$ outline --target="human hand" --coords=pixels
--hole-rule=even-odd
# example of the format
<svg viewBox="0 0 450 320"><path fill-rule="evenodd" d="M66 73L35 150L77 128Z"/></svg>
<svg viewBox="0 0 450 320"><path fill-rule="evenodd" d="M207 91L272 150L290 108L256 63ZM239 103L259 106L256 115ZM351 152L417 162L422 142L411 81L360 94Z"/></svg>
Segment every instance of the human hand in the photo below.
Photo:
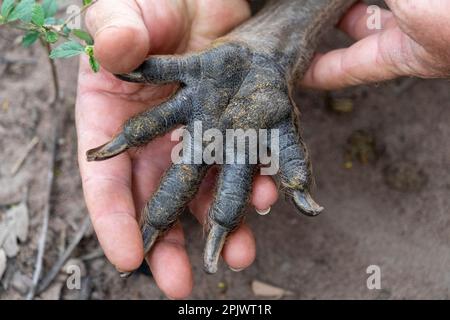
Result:
<svg viewBox="0 0 450 320"><path fill-rule="evenodd" d="M163 173L170 165L170 155L174 142L170 142L170 134L157 139L137 151L125 153L105 162L86 162L86 151L111 139L128 118L162 101L175 90L175 86L145 86L118 81L112 74L129 72L141 64L148 54L169 54L201 49L217 38L223 35L251 15L246 0L187 0L165 1L123 0L112 1L100 0L87 11L87 27L95 39L95 54L102 66L101 72L95 74L90 71L87 61L81 60L76 111L76 118L79 148L79 162L85 198L98 239L108 259L121 271L131 271L139 267L143 259L143 247L138 221L139 213L156 188ZM157 242L147 257L148 262L155 280L164 293L171 298L184 298L191 292L193 284L191 267L184 245L184 237L182 227L178 223ZM244 269L253 262L255 255L255 241L250 230L244 223L229 237L222 253L224 260L232 269ZM277 190L271 178L260 176L255 179L251 204L260 210L268 209L277 199ZM200 223L204 223L212 197L214 174L210 173L204 180L197 196L189 207Z"/></svg>
<svg viewBox="0 0 450 320"><path fill-rule="evenodd" d="M450 36L450 2L437 0L384 0L391 10L381 10L381 30L370 30L367 26L367 20L370 15L367 11L367 5L359 3L352 7L341 21L338 27L358 41L349 48L334 50L325 54L317 54L302 82L303 86L314 88L331 90L354 85L383 81L403 76L413 76L427 78L450 77L450 50L448 46L448 40Z"/></svg>

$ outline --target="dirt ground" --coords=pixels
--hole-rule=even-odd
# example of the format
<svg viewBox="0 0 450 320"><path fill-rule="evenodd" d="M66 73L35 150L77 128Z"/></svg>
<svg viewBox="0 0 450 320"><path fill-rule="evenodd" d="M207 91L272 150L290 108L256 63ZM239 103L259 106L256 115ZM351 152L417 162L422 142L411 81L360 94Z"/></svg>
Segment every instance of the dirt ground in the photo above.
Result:
<svg viewBox="0 0 450 320"><path fill-rule="evenodd" d="M186 214L181 221L186 227L188 249L194 268L195 286L191 299L255 299L250 283L257 280L291 291L287 299L419 299L448 299L450 295L450 160L450 86L447 80L431 80L403 79L380 85L350 89L327 96L323 93L300 92L298 99L302 112L304 136L312 155L316 182L315 193L317 200L327 209L322 215L313 219L298 215L290 203L280 200L268 216L259 216L250 210L247 220L254 230L257 241L257 258L253 266L237 274L222 265L216 275L206 275L201 269L203 240L202 228ZM49 159L50 111L47 102L50 96L50 78L44 50L37 46L30 50L22 49L14 33L0 28L0 222L12 204L19 203L28 187L29 229L28 238L20 244L17 256L9 259L0 286L0 299L24 299L33 273L45 202ZM64 133L59 139L49 230L44 260L44 276L48 272L76 233L86 215L76 158L76 139L73 115L76 86L77 60L58 61L64 95L64 108L71 110L64 122ZM85 268L83 290L70 290L64 285L67 275L63 271L51 287L36 298L46 299L165 299L151 277L140 274L125 280L119 278L115 270L100 253L94 233L90 230L72 254ZM381 273L381 290L368 290L366 269L371 265L379 266ZM12 175L11 170L35 135L39 140L16 175ZM347 41L343 38L332 43L341 45ZM346 112L337 112L343 105Z"/></svg>

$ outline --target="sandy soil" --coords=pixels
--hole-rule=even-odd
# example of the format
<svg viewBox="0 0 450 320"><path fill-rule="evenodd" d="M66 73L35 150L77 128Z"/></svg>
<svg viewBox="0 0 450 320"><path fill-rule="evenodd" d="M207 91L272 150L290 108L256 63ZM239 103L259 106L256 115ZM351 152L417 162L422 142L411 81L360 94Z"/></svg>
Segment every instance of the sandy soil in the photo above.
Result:
<svg viewBox="0 0 450 320"><path fill-rule="evenodd" d="M301 92L298 98L302 110L304 135L312 154L316 181L315 196L327 209L323 215L313 219L298 215L290 203L280 200L269 216L259 216L250 211L247 220L254 230L257 241L257 258L253 266L243 272L235 273L222 266L217 274L212 276L204 274L201 268L202 229L186 214L181 222L186 225L188 249L194 266L195 288L191 297L197 299L232 298L255 299L250 283L256 279L292 291L290 299L349 298L382 299L424 298L450 298L450 179L448 172L450 161L450 93L448 81L404 79L381 85L357 88L331 94L331 104L350 100L354 110L344 114L330 110L330 98L321 93ZM0 219L11 204L18 203L28 187L30 224L28 238L21 246L17 257L8 260L7 269L0 286L0 299L23 299L34 268L37 245L45 202L49 156L50 113L47 102L51 94L49 72L44 50L37 46L30 50L21 49L15 34L0 30ZM65 101L61 108L69 108L69 115L64 121L64 132L60 138L49 231L44 262L45 275L77 231L86 212L82 194L76 159L76 139L73 116L76 82L77 60L58 61ZM113 267L101 256L84 260L86 291L70 290L63 286L68 275L62 273L53 286L37 298L64 299L90 298L95 299L164 299L151 277L140 274L126 280L119 279ZM95 236L91 230L73 253L72 258L82 257L99 249ZM379 265L382 275L382 290L369 290L366 285L368 265ZM36 135L40 140L16 175L11 175L11 169L23 153L27 145ZM362 129L370 143L363 139L362 146L354 138L349 146L348 140ZM354 158L349 158L349 150L353 152Z"/></svg>

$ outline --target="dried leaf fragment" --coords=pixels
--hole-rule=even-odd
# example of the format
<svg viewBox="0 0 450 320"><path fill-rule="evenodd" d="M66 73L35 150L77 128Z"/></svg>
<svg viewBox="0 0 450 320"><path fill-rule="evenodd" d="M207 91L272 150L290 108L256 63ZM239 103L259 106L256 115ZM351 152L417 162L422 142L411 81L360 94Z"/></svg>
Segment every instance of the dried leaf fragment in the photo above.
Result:
<svg viewBox="0 0 450 320"><path fill-rule="evenodd" d="M280 299L286 296L293 295L293 292L274 286L268 284L257 280L253 280L251 286L252 286L252 290L255 296L258 297L277 299Z"/></svg>
<svg viewBox="0 0 450 320"><path fill-rule="evenodd" d="M3 250L7 257L11 258L16 256L19 252L19 248L17 240L19 240L22 242L26 241L28 234L29 222L28 209L26 204L27 203L23 202L15 206L12 206L6 213L3 219L0 220L0 249L4 249Z"/></svg>

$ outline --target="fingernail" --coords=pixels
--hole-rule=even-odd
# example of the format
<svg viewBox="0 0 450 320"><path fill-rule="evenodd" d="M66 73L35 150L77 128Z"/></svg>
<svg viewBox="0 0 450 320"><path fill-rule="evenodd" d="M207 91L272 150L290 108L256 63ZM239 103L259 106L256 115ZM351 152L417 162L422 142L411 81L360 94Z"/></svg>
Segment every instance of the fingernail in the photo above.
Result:
<svg viewBox="0 0 450 320"><path fill-rule="evenodd" d="M244 270L246 268L236 268L238 269L235 268L229 267L230 270L234 272L240 272Z"/></svg>
<svg viewBox="0 0 450 320"><path fill-rule="evenodd" d="M268 208L264 210L260 210L256 208L255 209L258 214L263 216L269 214L271 210L271 207Z"/></svg>
<svg viewBox="0 0 450 320"><path fill-rule="evenodd" d="M121 278L125 279L130 277L132 274L132 272L120 272L119 274L120 278Z"/></svg>
<svg viewBox="0 0 450 320"><path fill-rule="evenodd" d="M118 268L116 268L116 270L119 274L120 278L127 278L132 275L133 272L131 271L132 272L127 272L122 270Z"/></svg>

